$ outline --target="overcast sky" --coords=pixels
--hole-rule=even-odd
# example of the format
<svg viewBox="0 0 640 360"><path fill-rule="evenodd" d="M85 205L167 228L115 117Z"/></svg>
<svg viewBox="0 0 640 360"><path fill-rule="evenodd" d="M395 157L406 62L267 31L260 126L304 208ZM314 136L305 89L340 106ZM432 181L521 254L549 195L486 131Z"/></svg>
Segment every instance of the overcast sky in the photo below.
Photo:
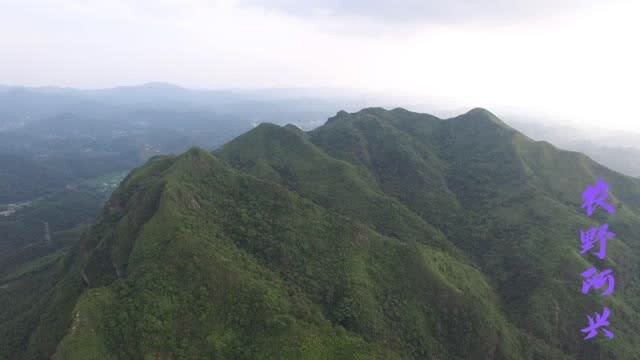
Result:
<svg viewBox="0 0 640 360"><path fill-rule="evenodd" d="M134 0L130 1L0 0L0 84L35 86L51 85L82 88L97 88L161 81L197 88L340 87L414 96L417 102L437 103L445 107L461 108L479 106L501 113L511 112L640 131L640 122L635 109L639 103L640 25L640 0L410 0L406 1L356 0L305 1L299 0Z"/></svg>

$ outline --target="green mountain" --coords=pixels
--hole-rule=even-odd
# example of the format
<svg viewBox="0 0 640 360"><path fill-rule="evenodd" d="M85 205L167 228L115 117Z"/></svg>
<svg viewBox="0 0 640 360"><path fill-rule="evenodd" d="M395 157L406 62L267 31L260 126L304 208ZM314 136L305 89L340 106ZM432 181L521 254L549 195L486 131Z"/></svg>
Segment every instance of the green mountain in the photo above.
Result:
<svg viewBox="0 0 640 360"><path fill-rule="evenodd" d="M369 108L356 113L341 112L316 129L306 133L295 127L262 124L211 153L195 148L179 156L156 156L128 175L111 197L98 221L67 254L40 259L0 280L0 301L11 305L10 297L36 293L41 295L18 310L0 312L0 359L187 359L636 359L640 350L640 270L640 180L611 171L579 153L558 150L548 143L531 141L482 108L448 120L398 109ZM606 261L579 255L579 229L607 221L617 237L609 243ZM597 214L590 220L581 209L581 191L602 176L610 185L616 215ZM582 294L580 273L591 265L614 269L617 289L611 298ZM580 329L587 326L587 315L602 311L603 305L612 308L611 326L616 338L584 341Z"/></svg>

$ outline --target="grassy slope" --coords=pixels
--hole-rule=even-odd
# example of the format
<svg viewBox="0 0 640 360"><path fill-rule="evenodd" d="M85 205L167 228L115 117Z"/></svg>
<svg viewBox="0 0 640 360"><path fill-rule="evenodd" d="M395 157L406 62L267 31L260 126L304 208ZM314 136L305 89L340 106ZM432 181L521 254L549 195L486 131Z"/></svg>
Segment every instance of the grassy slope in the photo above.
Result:
<svg viewBox="0 0 640 360"><path fill-rule="evenodd" d="M436 224L439 229L481 267L501 296L504 310L513 322L525 330L526 342L532 335L569 353L587 357L610 351L596 346L585 346L576 330L584 326L584 314L600 305L597 297L585 297L574 290L580 282L579 274L588 264L576 251L577 232L590 224L580 210L580 193L587 184L602 176L611 184L615 196L625 200L616 205L621 209L616 216L596 219L610 222L622 240L611 244L609 262L624 283L618 290L615 300L623 320L617 327L628 340L624 343L609 342L622 357L631 355L638 343L636 286L638 253L628 250L637 249L640 220L637 216L638 182L604 168L580 154L558 150L548 144L532 141L514 131L485 110L477 109L457 118L446 121L401 110L368 109L356 114L340 114L307 136L322 151L361 167L368 168L385 194L400 200L425 220ZM237 167L237 148L247 149L257 136L247 134L226 146L220 153ZM271 152L259 147L252 158L245 159L243 163L262 162L273 163ZM312 187L317 177L307 176L304 180ZM305 171L294 171L292 177L305 176ZM366 215L360 213L357 218L366 222ZM349 204L353 197L339 197ZM278 167L286 167L280 159ZM271 142L279 142L274 135Z"/></svg>
<svg viewBox="0 0 640 360"><path fill-rule="evenodd" d="M126 279L119 280L108 287L115 298L102 310L100 305L86 307L90 300L82 300L75 311L102 314L108 318L91 326L90 320L78 325L90 327L79 332L84 338L96 333L96 338L79 341L69 338L63 342L59 353L71 358L93 346L99 354L104 344L120 358L136 358L143 355L185 359L212 356L240 358L417 358L424 357L463 358L489 353L498 358L514 358L515 344L505 320L490 302L496 297L476 269L426 245L382 236L367 226L326 210L276 184L238 173L210 155L198 150L193 150L174 161L156 181L163 184L157 210L137 234L128 265ZM453 314L467 321L444 321ZM464 292L477 302L465 300ZM89 291L88 296L103 289Z"/></svg>

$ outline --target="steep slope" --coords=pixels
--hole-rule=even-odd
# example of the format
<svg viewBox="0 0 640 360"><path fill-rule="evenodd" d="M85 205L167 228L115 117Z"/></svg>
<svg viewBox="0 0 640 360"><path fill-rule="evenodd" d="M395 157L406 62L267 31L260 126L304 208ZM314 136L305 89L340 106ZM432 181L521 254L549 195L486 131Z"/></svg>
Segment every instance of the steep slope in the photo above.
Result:
<svg viewBox="0 0 640 360"><path fill-rule="evenodd" d="M203 357L320 359L327 358L418 358L427 357L460 358L472 357L513 358L518 349L510 328L495 306L495 295L475 268L425 244L402 241L381 235L362 224L322 208L276 184L239 173L203 151L194 149L177 158L157 159L132 174L112 200L112 211L100 225L106 231L97 237L85 272L91 288L76 307L72 329L58 351L58 358L136 358L147 356L190 359ZM123 257L121 240L134 240L129 255ZM443 321L449 314L459 314L460 322Z"/></svg>
<svg viewBox="0 0 640 360"><path fill-rule="evenodd" d="M430 224L413 213L398 200L385 196L375 178L366 168L333 158L308 140L302 132L291 127L282 128L272 124L262 124L255 129L237 138L215 153L234 167L262 178L276 182L328 209L336 211L370 225L382 234L397 237L401 239L420 241L453 251L451 245L445 241L443 235Z"/></svg>
<svg viewBox="0 0 640 360"><path fill-rule="evenodd" d="M613 244L609 263L625 282L616 299L624 303L621 316L629 321L621 329L633 329L628 335L631 344L637 345L639 331L632 324L638 319L636 311L628 311L627 305L637 309L637 246L640 233L637 202L640 197L637 180L610 171L578 153L561 151L546 143L532 141L512 129L486 110L476 109L456 118L444 121L428 115L412 113L402 109L387 111L374 107L354 114L339 113L324 126L305 135L317 149L368 171L376 181L373 185L390 197L398 200L439 230L480 267L501 296L504 310L515 324L521 326L526 334L562 349L568 354L580 354L584 359L609 350L585 346L577 329L584 327L584 314L598 299L585 297L575 290L586 262L577 252L578 230L590 224L580 210L581 190L598 177L604 177L611 185L620 212L607 220L618 230L620 241ZM258 129L224 146L220 153L231 164L250 171L243 163L267 162L263 166L274 164L270 150L255 151L255 157L238 162L235 147L247 148L256 142ZM297 168L292 160L300 151L287 155L289 163L278 158L279 168ZM365 215L342 212L367 223ZM288 178L302 176L306 173L299 168ZM272 148L279 146L278 138L271 135ZM305 182L312 183L318 177L308 176ZM634 347L623 345L622 353ZM349 204L351 197L342 198Z"/></svg>
<svg viewBox="0 0 640 360"><path fill-rule="evenodd" d="M640 182L604 168L584 156L526 138L482 108L448 120L398 109L371 108L352 114L340 112L320 128L306 133L292 126L262 124L211 154L195 148L182 155L155 157L129 175L113 195L99 220L72 254L53 264L66 264L52 284L53 302L34 329L9 343L24 348L11 352L0 350L0 358L39 359L53 355L55 359L501 359L635 359L640 351L640 291L639 287ZM578 229L606 220L618 237L610 243L606 266L615 270L617 289L612 299L580 294L581 274L596 259L578 254ZM609 182L618 212L612 216L596 215L591 221L580 210L580 191L599 176ZM586 326L586 316L606 305L612 308L614 340L583 341L580 329ZM55 346L64 324L68 324L63 340Z"/></svg>

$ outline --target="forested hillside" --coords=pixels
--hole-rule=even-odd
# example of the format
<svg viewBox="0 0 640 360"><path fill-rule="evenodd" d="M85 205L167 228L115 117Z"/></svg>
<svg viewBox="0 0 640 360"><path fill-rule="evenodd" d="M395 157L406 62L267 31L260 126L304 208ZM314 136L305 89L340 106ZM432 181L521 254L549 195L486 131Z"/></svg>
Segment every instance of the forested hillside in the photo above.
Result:
<svg viewBox="0 0 640 360"><path fill-rule="evenodd" d="M481 108L448 120L398 109L368 108L356 113L340 112L316 130L305 132L291 125L262 124L211 153L194 148L179 156L156 156L129 174L111 197L98 221L69 252L8 275L0 284L0 301L7 302L18 290L42 292L35 305L0 315L0 359L193 359L636 359L640 351L640 252L640 181L611 171L579 153L559 150L548 143L532 141ZM579 253L579 230L606 220L617 237L609 243L605 265L616 273L616 292L611 298L580 294L581 273L598 259ZM616 215L584 216L581 192L600 177L609 182ZM583 340L588 315L606 305L612 309L611 326L615 339ZM50 269L26 281L23 275L38 267Z"/></svg>

